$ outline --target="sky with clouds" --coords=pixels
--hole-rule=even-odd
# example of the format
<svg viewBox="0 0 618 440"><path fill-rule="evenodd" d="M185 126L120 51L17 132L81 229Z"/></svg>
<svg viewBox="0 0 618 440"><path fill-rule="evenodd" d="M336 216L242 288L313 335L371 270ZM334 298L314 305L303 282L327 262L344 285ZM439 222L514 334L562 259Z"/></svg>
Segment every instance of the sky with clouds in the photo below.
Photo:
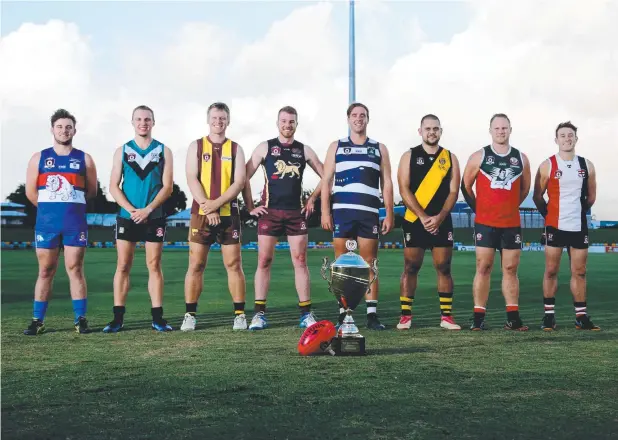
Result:
<svg viewBox="0 0 618 440"><path fill-rule="evenodd" d="M210 102L225 101L232 107L228 135L250 153L259 142L276 136L276 112L286 104L299 109L298 139L312 146L323 160L329 142L347 135L345 111L348 103L348 7L345 1L297 2L20 2L2 2L0 37L1 159L1 194L4 199L25 177L26 164L33 153L50 145L49 117L57 107L69 109L78 119L75 146L89 152L95 160L103 186L108 186L113 150L132 137L131 110L140 103L153 107L156 118L155 137L169 146L175 154L175 181L189 194L183 171L188 143L207 133L205 111ZM463 164L474 151L489 143L488 125L491 114L502 111L510 116L513 128L511 143L529 156L534 173L543 159L555 153L554 130L559 121L572 120L579 128L578 152L595 163L598 177L598 197L593 212L600 219L618 219L618 195L612 184L618 127L618 1L547 0L442 2L391 2L360 0L356 8L357 42L357 99L370 107L369 135L389 147L394 172L403 152L419 143L418 124L424 113L437 113L444 128L442 144L453 151ZM256 195L263 185L263 173L256 173L251 184ZM308 169L304 186L314 187L319 179Z"/></svg>

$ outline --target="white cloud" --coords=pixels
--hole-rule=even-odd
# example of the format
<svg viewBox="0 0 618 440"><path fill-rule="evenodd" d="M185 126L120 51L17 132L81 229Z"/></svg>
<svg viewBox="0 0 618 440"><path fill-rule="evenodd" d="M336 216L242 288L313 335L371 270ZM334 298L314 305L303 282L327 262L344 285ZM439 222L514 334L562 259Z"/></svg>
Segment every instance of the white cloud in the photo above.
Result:
<svg viewBox="0 0 618 440"><path fill-rule="evenodd" d="M136 40L118 50L117 66L106 75L94 71L90 40L77 25L53 20L43 25L26 24L0 40L0 91L3 102L2 129L2 196L6 196L24 177L29 156L49 144L48 117L59 106L75 112L79 122L76 145L92 153L97 163L102 183L107 186L113 149L131 137L130 111L142 102L153 107L157 118L156 136L175 150L175 179L188 193L184 177L184 162L188 143L206 133L205 108L216 99L230 103L232 114L229 136L243 145L247 156L260 141L276 136L276 110L287 104L299 109L298 139L311 145L323 159L328 144L346 134L345 111L347 104L347 11L342 13L341 4L327 3L300 6L284 19L273 23L263 38L248 42L215 23L195 21L191 16L182 28L160 30L169 36L163 46L156 46L136 33ZM604 1L526 2L507 3L479 0L472 2L474 13L466 29L446 42L432 43L424 30L441 23L423 23L415 16L396 16L388 2L359 2L357 17L357 97L371 108L370 135L389 146L394 171L402 153L419 142L416 130L422 114L438 113L444 125L443 144L453 150L464 164L471 153L489 142L488 119L495 111L508 113L513 123L512 143L530 156L534 173L542 159L554 153L553 130L557 123L569 119L580 127L579 152L596 163L600 189L594 210L600 218L618 218L618 197L611 189L614 165L607 154L618 135L618 55L614 45L618 38L618 4ZM252 182L255 194L261 188L263 176L258 172ZM308 170L304 183L313 187L318 179ZM406 53L395 57L388 45L400 45Z"/></svg>

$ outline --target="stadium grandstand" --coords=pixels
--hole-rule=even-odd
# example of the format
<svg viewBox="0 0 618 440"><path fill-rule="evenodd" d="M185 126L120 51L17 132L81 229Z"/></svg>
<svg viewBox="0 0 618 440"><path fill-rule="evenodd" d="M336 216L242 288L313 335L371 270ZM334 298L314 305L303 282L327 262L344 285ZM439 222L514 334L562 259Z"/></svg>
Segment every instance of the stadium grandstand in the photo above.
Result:
<svg viewBox="0 0 618 440"><path fill-rule="evenodd" d="M28 216L24 211L26 207L21 204L10 202L2 202L0 206L0 216L2 225L24 225L24 219Z"/></svg>

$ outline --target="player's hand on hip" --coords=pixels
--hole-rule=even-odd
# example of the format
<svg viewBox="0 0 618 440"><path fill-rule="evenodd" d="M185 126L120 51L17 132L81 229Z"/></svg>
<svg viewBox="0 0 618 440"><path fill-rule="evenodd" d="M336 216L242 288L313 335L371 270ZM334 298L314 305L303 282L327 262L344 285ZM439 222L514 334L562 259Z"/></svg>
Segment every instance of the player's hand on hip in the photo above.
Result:
<svg viewBox="0 0 618 440"><path fill-rule="evenodd" d="M332 231L333 229L333 223L332 216L328 213L323 213L321 217L321 225L324 230Z"/></svg>
<svg viewBox="0 0 618 440"><path fill-rule="evenodd" d="M210 213L212 214L207 214L207 216L208 224L211 226L216 226L220 224L221 222L220 215L217 213Z"/></svg>
<svg viewBox="0 0 618 440"><path fill-rule="evenodd" d="M382 223L382 226L381 231L382 235L388 234L394 227L394 218L389 215L388 214Z"/></svg>
<svg viewBox="0 0 618 440"><path fill-rule="evenodd" d="M148 216L152 213L152 209L145 207L147 208L137 209L131 213L131 219L137 224L146 223L148 219Z"/></svg>
<svg viewBox="0 0 618 440"><path fill-rule="evenodd" d="M250 211L250 215L254 217L260 217L268 213L267 209L263 206L259 206Z"/></svg>

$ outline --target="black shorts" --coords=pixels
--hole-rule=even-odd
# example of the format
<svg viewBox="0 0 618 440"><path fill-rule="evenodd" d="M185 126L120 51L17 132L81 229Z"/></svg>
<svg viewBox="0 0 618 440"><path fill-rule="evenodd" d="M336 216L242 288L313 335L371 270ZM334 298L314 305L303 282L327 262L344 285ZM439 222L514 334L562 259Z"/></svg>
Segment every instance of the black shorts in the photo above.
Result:
<svg viewBox="0 0 618 440"><path fill-rule="evenodd" d="M546 226L541 242L547 246L552 247L564 248L587 249L589 245L588 233L587 229L580 231L563 231L550 226Z"/></svg>
<svg viewBox="0 0 618 440"><path fill-rule="evenodd" d="M152 242L159 243L164 242L166 230L166 221L164 218L156 219L150 219L145 223L137 224L133 222L133 220L121 217L117 217L116 222L116 240L123 240L134 243L139 242Z"/></svg>
<svg viewBox="0 0 618 440"><path fill-rule="evenodd" d="M507 227L505 228L488 226L476 223L474 230L474 234L475 246L489 248L514 250L522 248L522 236L521 227Z"/></svg>
<svg viewBox="0 0 618 440"><path fill-rule="evenodd" d="M452 220L450 214L443 222L438 229L438 233L434 235L426 231L419 218L415 222L403 221L402 226L404 244L406 248L416 248L429 249L445 247L453 247L453 229Z"/></svg>

